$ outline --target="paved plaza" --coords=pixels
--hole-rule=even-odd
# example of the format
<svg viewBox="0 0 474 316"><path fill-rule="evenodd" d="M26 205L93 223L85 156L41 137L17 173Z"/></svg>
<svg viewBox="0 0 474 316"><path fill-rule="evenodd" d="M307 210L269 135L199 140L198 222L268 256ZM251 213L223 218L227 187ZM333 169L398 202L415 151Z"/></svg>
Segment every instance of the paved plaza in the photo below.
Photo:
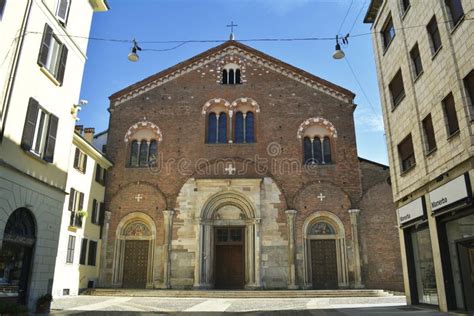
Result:
<svg viewBox="0 0 474 316"><path fill-rule="evenodd" d="M205 298L175 298L153 297L124 297L80 295L80 296L60 298L53 301L52 306L52 314L88 315L92 314L101 315L111 315L120 313L128 315L138 315L151 313L161 315L171 314L178 315L216 315L223 314L227 315L235 313L246 315L388 315L449 315L435 310L406 306L405 296L380 297L324 298Z"/></svg>

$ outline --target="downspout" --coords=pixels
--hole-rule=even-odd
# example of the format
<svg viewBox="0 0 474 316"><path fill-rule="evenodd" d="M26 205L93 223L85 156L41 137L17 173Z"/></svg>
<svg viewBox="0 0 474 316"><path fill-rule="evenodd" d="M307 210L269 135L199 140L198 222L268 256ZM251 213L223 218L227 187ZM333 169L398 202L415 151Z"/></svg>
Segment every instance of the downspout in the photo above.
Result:
<svg viewBox="0 0 474 316"><path fill-rule="evenodd" d="M10 103L15 82L18 66L23 46L24 39L33 1L34 0L28 0L25 10L25 12L21 26L20 33L16 47L14 56L13 63L11 70L9 74L6 92L3 102L4 106L5 104L0 123L0 143L2 142Z"/></svg>

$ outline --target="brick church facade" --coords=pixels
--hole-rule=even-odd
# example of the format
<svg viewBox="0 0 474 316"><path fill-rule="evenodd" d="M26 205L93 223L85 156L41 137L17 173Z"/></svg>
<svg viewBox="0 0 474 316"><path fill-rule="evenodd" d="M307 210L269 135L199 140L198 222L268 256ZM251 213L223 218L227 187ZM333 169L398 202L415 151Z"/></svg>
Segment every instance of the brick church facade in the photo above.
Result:
<svg viewBox="0 0 474 316"><path fill-rule="evenodd" d="M102 251L100 286L131 288L194 288L303 289L374 288L401 290L403 286L396 218L386 166L358 158L354 127L354 93L235 41L229 41L117 92L110 97L110 117L107 152L114 164L107 177L105 239Z"/></svg>

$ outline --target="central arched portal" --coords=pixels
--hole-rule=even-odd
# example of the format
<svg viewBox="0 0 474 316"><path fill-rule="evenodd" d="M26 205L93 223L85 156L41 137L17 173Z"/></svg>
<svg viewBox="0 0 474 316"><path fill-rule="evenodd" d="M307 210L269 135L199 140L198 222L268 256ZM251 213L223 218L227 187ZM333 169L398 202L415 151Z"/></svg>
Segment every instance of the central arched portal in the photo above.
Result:
<svg viewBox="0 0 474 316"><path fill-rule="evenodd" d="M203 206L197 227L197 252L195 270L195 288L219 288L223 289L256 288L261 287L260 276L260 216L253 204L243 194L233 191L226 191L212 195Z"/></svg>

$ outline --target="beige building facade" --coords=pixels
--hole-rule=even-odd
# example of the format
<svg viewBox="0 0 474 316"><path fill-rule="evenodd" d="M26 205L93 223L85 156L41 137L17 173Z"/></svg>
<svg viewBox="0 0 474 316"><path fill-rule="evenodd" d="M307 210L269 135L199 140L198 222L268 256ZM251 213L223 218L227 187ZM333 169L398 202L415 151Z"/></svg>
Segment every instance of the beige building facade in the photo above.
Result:
<svg viewBox="0 0 474 316"><path fill-rule="evenodd" d="M430 304L439 306L440 310L474 310L474 210L472 203L474 169L473 148L474 88L474 2L469 0L372 0L364 21L372 24L373 42L388 146L393 195L397 207L405 286L408 302L412 304Z"/></svg>
<svg viewBox="0 0 474 316"><path fill-rule="evenodd" d="M71 151L69 165L66 189L69 194L64 203L62 216L61 227L53 284L53 297L59 297L65 295L78 295L81 290L95 287L99 278L100 255L104 216L104 199L106 170L113 165L102 153L92 146L93 128L86 128L83 133L82 126L79 126L73 136L73 144Z"/></svg>
<svg viewBox="0 0 474 316"><path fill-rule="evenodd" d="M93 12L107 10L107 4L102 0L78 1L34 0L16 1L8 0L0 2L0 32L2 39L0 46L0 129L0 283L2 298L19 301L33 308L37 297L51 292L64 201L66 196L66 181L76 113L84 65L86 59L87 39Z"/></svg>

